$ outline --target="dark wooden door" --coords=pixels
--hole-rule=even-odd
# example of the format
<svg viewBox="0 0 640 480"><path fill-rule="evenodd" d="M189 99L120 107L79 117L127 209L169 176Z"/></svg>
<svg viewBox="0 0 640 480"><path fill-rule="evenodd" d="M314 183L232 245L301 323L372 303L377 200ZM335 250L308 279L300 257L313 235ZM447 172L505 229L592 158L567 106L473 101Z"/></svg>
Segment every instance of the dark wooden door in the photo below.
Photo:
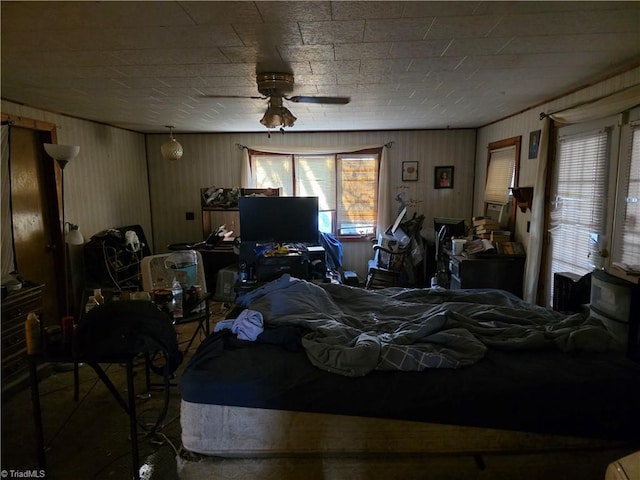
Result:
<svg viewBox="0 0 640 480"><path fill-rule="evenodd" d="M13 229L16 265L19 273L28 280L43 285L43 320L45 324L57 324L61 315L60 299L64 292L63 288L64 274L59 274L60 256L64 254L59 231L55 232L52 225L59 225L53 214L57 209L55 193L51 196L51 173L53 169L51 165L46 166L44 162L53 162L43 152L41 133L32 129L11 126L10 143L11 196Z"/></svg>

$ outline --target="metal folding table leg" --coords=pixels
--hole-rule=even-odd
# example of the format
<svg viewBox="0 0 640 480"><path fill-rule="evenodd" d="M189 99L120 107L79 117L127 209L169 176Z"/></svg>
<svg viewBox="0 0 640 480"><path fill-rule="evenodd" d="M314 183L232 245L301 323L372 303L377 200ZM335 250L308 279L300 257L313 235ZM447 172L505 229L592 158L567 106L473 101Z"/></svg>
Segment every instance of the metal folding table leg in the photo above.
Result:
<svg viewBox="0 0 640 480"><path fill-rule="evenodd" d="M128 402L129 410L131 443L132 461L132 469L134 480L140 480L139 473L139 455L137 433L137 424L135 400L136 400L135 396L133 368L133 359L131 358L126 362L127 376Z"/></svg>

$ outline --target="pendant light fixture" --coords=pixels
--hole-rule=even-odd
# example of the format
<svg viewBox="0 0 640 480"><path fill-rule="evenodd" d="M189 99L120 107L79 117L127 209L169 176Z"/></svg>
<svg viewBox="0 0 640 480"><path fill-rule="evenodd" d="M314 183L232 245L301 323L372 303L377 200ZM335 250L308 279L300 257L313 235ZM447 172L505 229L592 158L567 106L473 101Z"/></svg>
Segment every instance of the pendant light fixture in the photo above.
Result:
<svg viewBox="0 0 640 480"><path fill-rule="evenodd" d="M161 149L161 154L165 160L175 161L180 159L183 155L183 148L181 144L175 139L172 132L173 126L166 126L170 132L169 134L170 138L166 142L162 144Z"/></svg>

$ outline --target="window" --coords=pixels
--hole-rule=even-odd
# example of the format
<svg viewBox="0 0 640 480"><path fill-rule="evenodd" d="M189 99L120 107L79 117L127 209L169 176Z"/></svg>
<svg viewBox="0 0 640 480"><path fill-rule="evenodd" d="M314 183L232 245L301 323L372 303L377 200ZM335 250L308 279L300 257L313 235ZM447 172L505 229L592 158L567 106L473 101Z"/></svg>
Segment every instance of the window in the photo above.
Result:
<svg viewBox="0 0 640 480"><path fill-rule="evenodd" d="M583 275L602 265L601 246L603 236L605 232L605 215L607 176L607 163L610 132L606 130L598 130L572 135L560 136L558 145L557 179L554 202L552 206L550 228L551 272L570 272Z"/></svg>
<svg viewBox="0 0 640 480"><path fill-rule="evenodd" d="M552 173L550 196L552 200L549 213L549 228L547 262L548 267L545 281L547 305L553 304L554 273L567 272L583 276L597 268L605 268L608 258L613 226L620 129L617 125L617 116L589 123L572 125L559 128L556 144L556 158Z"/></svg>
<svg viewBox="0 0 640 480"><path fill-rule="evenodd" d="M558 130L556 165L552 172L551 187L551 196L554 200L551 206L549 230L548 272L545 281L548 304L552 305L553 274L559 272L569 272L581 275L591 272L595 268L608 268L611 262L621 262L637 266L640 262L640 108L636 108L622 114L586 124L577 124L563 127Z"/></svg>
<svg viewBox="0 0 640 480"><path fill-rule="evenodd" d="M518 186L519 163L521 143L521 137L515 137L495 142L488 144L487 175L484 198L485 209L484 214L495 218L508 230L515 231L516 209L516 202L511 192L510 188Z"/></svg>
<svg viewBox="0 0 640 480"><path fill-rule="evenodd" d="M375 235L377 210L377 198L380 149L373 151L351 153L308 155L269 154L258 152L251 152L250 159L256 188L282 187L282 196L317 196L319 200L319 227L321 232L330 233L340 237Z"/></svg>
<svg viewBox="0 0 640 480"><path fill-rule="evenodd" d="M634 265L640 265L640 122L632 125L628 125L624 128L621 152L621 173L619 183L622 187L618 198L619 212L616 216L617 221L614 240L612 252L614 261Z"/></svg>
<svg viewBox="0 0 640 480"><path fill-rule="evenodd" d="M513 185L515 164L515 147L511 147L504 149L491 151L490 161L488 166L487 181L485 191L485 202L500 205L506 205L510 200L510 189Z"/></svg>

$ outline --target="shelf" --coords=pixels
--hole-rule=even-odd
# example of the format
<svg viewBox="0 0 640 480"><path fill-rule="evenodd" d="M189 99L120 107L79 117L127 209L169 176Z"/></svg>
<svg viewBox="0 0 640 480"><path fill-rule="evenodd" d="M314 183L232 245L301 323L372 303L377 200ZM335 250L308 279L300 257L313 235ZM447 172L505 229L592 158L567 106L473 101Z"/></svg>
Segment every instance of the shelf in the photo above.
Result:
<svg viewBox="0 0 640 480"><path fill-rule="evenodd" d="M511 188L513 195L516 199L517 205L523 213L528 209L531 209L533 197L534 189L533 187L515 187Z"/></svg>

